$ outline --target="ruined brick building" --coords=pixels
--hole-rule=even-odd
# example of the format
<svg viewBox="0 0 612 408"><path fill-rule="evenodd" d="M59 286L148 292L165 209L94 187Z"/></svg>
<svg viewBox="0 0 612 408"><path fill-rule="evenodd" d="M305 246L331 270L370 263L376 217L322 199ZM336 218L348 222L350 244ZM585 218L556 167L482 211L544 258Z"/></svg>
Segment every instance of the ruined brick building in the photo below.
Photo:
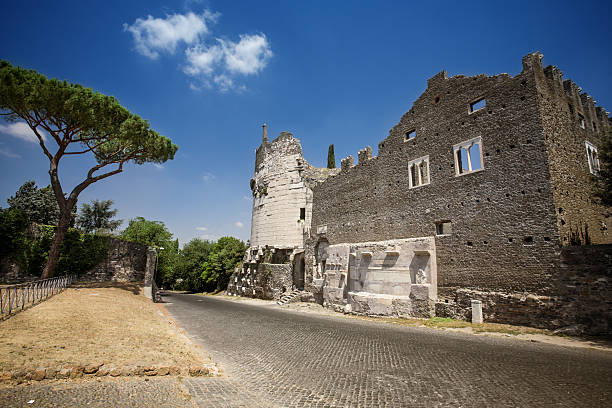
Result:
<svg viewBox="0 0 612 408"><path fill-rule="evenodd" d="M569 326L594 333L609 333L612 329L612 237L608 229L612 217L592 199L593 178L598 172L597 148L611 123L607 112L570 80L563 80L561 71L552 65L543 69L540 53L524 56L522 72L513 77L507 74L447 77L445 70L429 79L427 88L378 146L378 156L373 158L370 146L359 152L357 165L352 156L342 160L341 170L315 169L302 156L299 141L286 132L270 143L265 135L256 155L255 177L250 181L254 198L251 243L243 267L234 274L227 292L275 299L297 287L303 300L317 301L333 309L373 315L448 316L470 318L470 299L482 300L485 320L554 328Z"/></svg>

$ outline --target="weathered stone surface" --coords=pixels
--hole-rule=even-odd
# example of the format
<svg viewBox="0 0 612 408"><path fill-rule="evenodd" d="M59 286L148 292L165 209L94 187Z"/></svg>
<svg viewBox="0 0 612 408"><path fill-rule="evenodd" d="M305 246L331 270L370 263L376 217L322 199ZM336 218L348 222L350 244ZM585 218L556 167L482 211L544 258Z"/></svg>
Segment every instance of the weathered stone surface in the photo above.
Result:
<svg viewBox="0 0 612 408"><path fill-rule="evenodd" d="M84 373L87 374L92 374L96 373L102 364L89 364L84 367Z"/></svg>
<svg viewBox="0 0 612 408"><path fill-rule="evenodd" d="M36 381L40 381L44 379L46 375L46 369L43 367L39 368L38 368L32 372L32 379Z"/></svg>
<svg viewBox="0 0 612 408"><path fill-rule="evenodd" d="M170 370L169 367L165 366L164 366L157 368L157 375L160 376L165 376L170 374Z"/></svg>
<svg viewBox="0 0 612 408"><path fill-rule="evenodd" d="M89 271L80 278L87 281L116 281L120 282L135 281L140 281L144 280L147 257L147 246L141 244L125 241L115 238L108 238L108 244L109 248L108 257L90 271Z"/></svg>
<svg viewBox="0 0 612 408"><path fill-rule="evenodd" d="M180 375L181 373L181 368L178 366L171 366L169 369L170 376L171 375Z"/></svg>
<svg viewBox="0 0 612 408"><path fill-rule="evenodd" d="M106 376L108 375L110 371L110 367L106 366L107 365L102 365L97 371L95 375L97 376L95 377L101 377Z"/></svg>
<svg viewBox="0 0 612 408"><path fill-rule="evenodd" d="M56 375L56 378L61 379L65 379L70 378L72 368L64 367L66 368L61 368Z"/></svg>
<svg viewBox="0 0 612 408"><path fill-rule="evenodd" d="M54 367L47 367L45 371L45 379L52 379L56 378L59 369Z"/></svg>
<svg viewBox="0 0 612 408"><path fill-rule="evenodd" d="M109 372L110 376L115 377L117 377L121 375L122 373L122 369L117 367L112 367Z"/></svg>
<svg viewBox="0 0 612 408"><path fill-rule="evenodd" d="M83 375L84 367L79 365L75 365L77 366L73 366L70 374L70 378L79 378L83 377Z"/></svg>

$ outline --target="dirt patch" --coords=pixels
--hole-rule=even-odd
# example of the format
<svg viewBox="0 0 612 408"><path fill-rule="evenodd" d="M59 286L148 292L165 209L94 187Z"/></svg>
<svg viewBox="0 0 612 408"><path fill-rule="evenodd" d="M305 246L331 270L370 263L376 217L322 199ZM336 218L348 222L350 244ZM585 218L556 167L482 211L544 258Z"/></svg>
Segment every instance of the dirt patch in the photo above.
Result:
<svg viewBox="0 0 612 408"><path fill-rule="evenodd" d="M117 366L148 365L186 366L210 363L210 359L202 353L175 327L174 322L162 313L161 308L140 294L140 285L133 283L98 283L94 284L78 284L51 298L0 323L0 372L20 368L50 367L63 365L94 364L112 364Z"/></svg>

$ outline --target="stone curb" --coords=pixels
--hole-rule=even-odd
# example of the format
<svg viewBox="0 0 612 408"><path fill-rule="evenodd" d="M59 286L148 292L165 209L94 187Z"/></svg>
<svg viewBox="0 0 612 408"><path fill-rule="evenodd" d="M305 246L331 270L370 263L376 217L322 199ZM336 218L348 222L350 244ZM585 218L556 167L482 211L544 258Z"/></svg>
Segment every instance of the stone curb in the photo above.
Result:
<svg viewBox="0 0 612 408"><path fill-rule="evenodd" d="M30 381L36 381L62 379L90 378L101 377L154 376L179 376L181 375L195 377L204 376L212 377L220 375L218 367L214 364L198 366L194 365L187 367L155 365L144 366L140 365L116 366L108 364L89 364L85 365L65 365L57 367L39 367L35 369L19 369L8 371L0 371L0 383L19 384Z"/></svg>

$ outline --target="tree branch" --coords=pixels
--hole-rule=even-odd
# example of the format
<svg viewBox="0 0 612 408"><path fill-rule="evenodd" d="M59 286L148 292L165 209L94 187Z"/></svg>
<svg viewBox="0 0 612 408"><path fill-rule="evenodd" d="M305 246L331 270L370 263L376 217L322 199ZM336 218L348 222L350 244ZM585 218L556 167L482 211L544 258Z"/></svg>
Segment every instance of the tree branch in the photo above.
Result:
<svg viewBox="0 0 612 408"><path fill-rule="evenodd" d="M89 147L87 150L75 152L65 152L64 154L68 155L73 154L83 154L91 151L99 147L105 143L107 143L107 141L104 141L92 147ZM87 144L88 146L90 145L88 144Z"/></svg>
<svg viewBox="0 0 612 408"><path fill-rule="evenodd" d="M44 140L42 136L38 131L36 126L34 126L26 120L26 122L38 138L40 146L42 147L43 151L50 161L53 161L53 157L49 151L46 147L44 143Z"/></svg>

